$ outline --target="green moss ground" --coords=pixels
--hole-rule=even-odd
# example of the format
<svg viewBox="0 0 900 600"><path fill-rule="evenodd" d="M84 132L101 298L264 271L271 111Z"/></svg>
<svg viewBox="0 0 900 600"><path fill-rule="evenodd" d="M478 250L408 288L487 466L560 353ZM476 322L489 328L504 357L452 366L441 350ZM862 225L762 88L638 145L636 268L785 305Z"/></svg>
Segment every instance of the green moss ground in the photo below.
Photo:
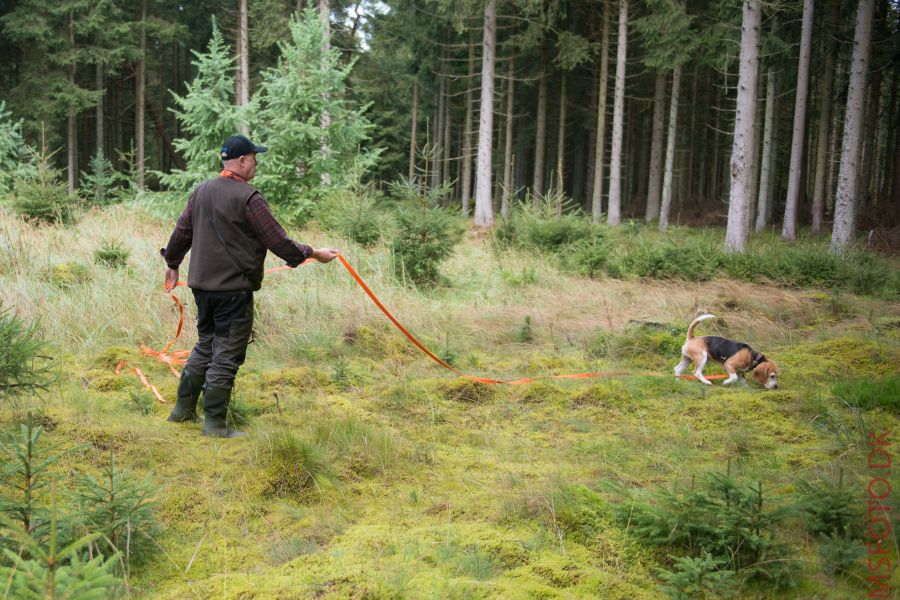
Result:
<svg viewBox="0 0 900 600"><path fill-rule="evenodd" d="M138 354L139 341L161 347L175 322L165 299L141 300L129 325L90 326L50 329L64 377L39 404L52 441L81 449L63 459L61 470L100 467L114 450L117 460L140 475L150 474L158 487L156 506L161 526L151 556L131 569L128 595L138 598L662 598L656 575L669 553L647 546L613 519L609 504L622 501L607 484L652 490L687 484L709 471L730 472L745 481L762 481L776 503L794 491L799 478L830 477L843 468L848 479L865 485L867 432L900 431L900 414L879 408L859 412L831 393L837 380L896 376L900 362L899 305L845 294L836 301L828 291L790 290L719 279L705 284L591 281L562 276L536 258L514 257L515 264L496 265L481 242L467 240L446 270L448 287L418 293L387 285L378 256L360 257L358 270L423 341L467 373L503 378L590 371L629 371L638 376L595 380L549 380L521 386L484 386L460 379L427 360L379 315L336 265L270 279L259 296L257 336L235 386L236 423L251 433L243 440L213 440L199 436L199 425L165 423L169 407L155 402L134 375L112 373L120 358L142 367L166 398L173 398L177 381L164 366ZM782 373L780 389L766 392L752 384L708 387L670 377L687 322L701 309L721 316L703 329L747 341L778 362ZM817 541L796 521L787 521L778 532L799 565L797 587L780 591L745 587L738 598L859 598L863 594L864 558L846 574L827 576L821 570ZM567 513L559 498L567 492L598 499L588 520ZM532 316L534 342L515 341L525 314ZM525 269L538 274L527 285L502 274ZM310 469L314 477L291 479L293 466ZM139 298L148 283L130 289ZM190 347L191 332L176 347ZM890 499L900 511L900 493Z"/></svg>

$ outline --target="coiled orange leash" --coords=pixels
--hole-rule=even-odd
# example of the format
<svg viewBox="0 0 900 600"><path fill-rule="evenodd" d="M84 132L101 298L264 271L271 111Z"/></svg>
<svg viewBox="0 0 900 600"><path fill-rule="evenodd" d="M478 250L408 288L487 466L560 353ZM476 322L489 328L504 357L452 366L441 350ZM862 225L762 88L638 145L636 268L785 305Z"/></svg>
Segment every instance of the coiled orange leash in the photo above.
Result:
<svg viewBox="0 0 900 600"><path fill-rule="evenodd" d="M380 310L414 345L435 362L459 376L478 383L487 384L521 385L540 380L553 379L585 379L603 377L648 376L663 376L657 373L597 372L541 376L530 377L508 381L475 376L464 373L452 366L429 350L397 320L372 291L356 271L342 255L338 254L338 259L357 283ZM178 308L179 320L175 335L161 350L154 350L142 344L141 349L143 354L154 358L166 364L174 376L179 377L180 373L176 366L184 365L191 350L169 351L181 334L184 326L184 305L171 290L166 290ZM131 367L143 383L155 396L161 402L166 402L157 390L137 367ZM266 269L265 274L292 269L289 265ZM706 375L706 379L723 379L728 375ZM116 367L117 375L127 363L123 360ZM698 379L692 375L680 375L679 379ZM302 265L317 261L308 258ZM187 286L184 282L178 282L175 287Z"/></svg>

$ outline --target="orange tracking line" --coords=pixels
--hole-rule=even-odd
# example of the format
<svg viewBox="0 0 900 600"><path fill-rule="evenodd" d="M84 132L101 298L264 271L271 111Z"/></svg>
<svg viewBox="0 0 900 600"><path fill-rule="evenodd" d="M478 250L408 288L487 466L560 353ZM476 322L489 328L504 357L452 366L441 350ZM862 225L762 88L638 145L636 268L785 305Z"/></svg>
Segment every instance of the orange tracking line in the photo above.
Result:
<svg viewBox="0 0 900 600"><path fill-rule="evenodd" d="M470 375L462 372L452 366L429 350L397 320L372 291L356 271L342 255L338 254L338 259L357 283L380 310L411 342L432 360L461 377L483 384L519 385L547 379L583 379L603 377L646 376L661 376L654 373L639 374L624 372L594 372L530 377L513 380L501 380ZM176 366L184 365L190 353L190 350L169 351L182 333L184 324L184 305L171 290L166 290L178 308L179 320L175 335L161 350L154 350L144 345L140 346L143 354L154 357L166 364L174 376L181 376ZM131 367L143 383L161 403L165 401L158 391L137 367ZM287 265L268 269L264 272L269 273L293 269ZM706 379L719 379L727 377L727 375L707 375ZM123 361L116 366L117 375L127 363ZM692 375L681 375L679 379L697 379ZM187 286L184 282L178 282L175 287ZM308 259L304 265L314 261L314 259Z"/></svg>

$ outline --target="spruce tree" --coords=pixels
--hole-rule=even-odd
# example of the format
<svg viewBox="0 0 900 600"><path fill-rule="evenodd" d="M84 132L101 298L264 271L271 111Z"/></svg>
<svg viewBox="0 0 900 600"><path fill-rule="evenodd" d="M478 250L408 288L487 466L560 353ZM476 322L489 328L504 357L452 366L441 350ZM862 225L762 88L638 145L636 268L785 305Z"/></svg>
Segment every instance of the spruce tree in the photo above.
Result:
<svg viewBox="0 0 900 600"><path fill-rule="evenodd" d="M250 104L256 106L251 123L251 134L270 149L260 161L257 176L254 182L273 203L290 206L297 219L306 218L312 200L320 196L323 190L322 174L332 174L332 184L340 185L342 176L359 170L350 168L358 158L359 147L367 138L367 132L370 127L361 110L345 99L345 83L352 65L340 65L339 50L322 48L323 29L317 13L310 8L299 18L292 18L290 25L291 42L279 44L281 55L277 66L264 72L259 92ZM374 160L374 153L360 157L369 166ZM322 115L326 111L330 116L330 125L323 127Z"/></svg>
<svg viewBox="0 0 900 600"><path fill-rule="evenodd" d="M0 101L0 193L9 192L17 179L32 178L36 175L36 167L33 163L32 156L25 143L23 135L23 119L14 120L11 114L6 108L6 101Z"/></svg>
<svg viewBox="0 0 900 600"><path fill-rule="evenodd" d="M185 159L187 166L184 170L176 169L168 174L160 174L160 180L169 190L188 191L200 182L216 174L221 168L220 148L224 140L237 133L240 122L240 110L232 103L235 86L234 73L234 58L213 18L212 36L205 53L194 52L195 60L191 62L197 68L197 75L187 87L187 93L183 96L172 93L178 109L172 109L180 123L184 137L174 140L175 147Z"/></svg>
<svg viewBox="0 0 900 600"><path fill-rule="evenodd" d="M39 332L36 324L27 324L14 313L0 305L0 348L4 348L0 355L0 406L21 395L47 389L53 378L46 356L46 344L39 339Z"/></svg>
<svg viewBox="0 0 900 600"><path fill-rule="evenodd" d="M111 556L118 552L124 555L127 564L133 555L139 555L149 546L150 536L156 526L152 495L155 490L149 479L139 480L133 477L128 470L117 465L114 454L110 453L110 463L102 468L98 476L83 474L76 491L77 501L81 506L79 512L87 531L98 532L103 536L97 543L103 554Z"/></svg>

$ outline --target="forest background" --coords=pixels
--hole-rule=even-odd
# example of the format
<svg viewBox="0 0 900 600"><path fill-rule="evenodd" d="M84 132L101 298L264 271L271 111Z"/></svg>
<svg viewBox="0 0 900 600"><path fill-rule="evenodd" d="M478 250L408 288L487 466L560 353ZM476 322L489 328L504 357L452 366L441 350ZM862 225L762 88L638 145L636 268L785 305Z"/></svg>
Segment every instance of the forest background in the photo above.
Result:
<svg viewBox="0 0 900 600"><path fill-rule="evenodd" d="M4 598L185 597L265 598L358 597L858 598L862 592L897 598L900 488L873 487L900 423L900 232L900 9L896 1L476 0L411 2L0 0L0 245L0 586ZM218 147L236 131L266 146L255 181L293 237L318 246L337 246L390 308L443 360L461 371L498 379L598 371L626 376L501 387L449 378L391 327L336 262L269 276L258 298L254 344L236 383L230 423L251 432L245 445L203 439L192 425L163 424L179 372L154 358L178 323L170 296L160 293L162 263L158 255L193 185L219 171ZM779 390L699 385L670 377L689 322L703 311L719 315L701 329L752 343L782 368ZM189 348L196 334L187 326L175 347Z"/></svg>
<svg viewBox="0 0 900 600"><path fill-rule="evenodd" d="M493 224L495 214L508 215L513 200L552 201L559 211L580 210L612 225L629 218L660 223L728 224L727 247L744 250L749 230L778 227L785 239L796 239L801 224L820 236L837 222L836 252L849 246L858 225L872 232L868 244L892 245L898 214L898 8L894 2L796 2L740 5L734 2L704 2L689 6L675 2L606 3L523 0L503 3L453 2L414 3L322 2L312 8L322 15L330 61L346 75L335 96L334 82L316 81L302 92L322 95L320 128L344 122L328 115L346 105L361 117L326 145L289 148L296 155L280 157L280 175L299 169L322 178L343 172L349 147L370 158L359 177L379 188L403 178L427 189L446 187L439 198L483 226ZM8 148L2 154L5 187L11 187L10 172L31 158L18 139L40 147L42 130L47 148L66 148L53 161L65 171L69 194L95 176L120 172L135 189L178 189L169 173L190 169L202 154L209 162L218 137L232 128L266 137L266 75L284 55L278 44L289 40L288 21L304 2L91 2L34 0L2 3L0 86ZM220 60L197 80L196 52L205 52L211 38L212 14L218 18ZM309 176L273 202L310 202L318 191Z"/></svg>

